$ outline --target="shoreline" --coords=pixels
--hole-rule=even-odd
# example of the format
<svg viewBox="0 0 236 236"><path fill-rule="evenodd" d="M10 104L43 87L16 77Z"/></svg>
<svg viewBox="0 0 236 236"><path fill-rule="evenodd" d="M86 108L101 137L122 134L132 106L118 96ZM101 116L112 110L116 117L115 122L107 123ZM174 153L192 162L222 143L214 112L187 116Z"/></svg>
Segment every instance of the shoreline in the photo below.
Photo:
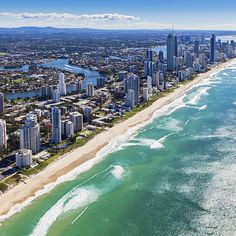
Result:
<svg viewBox="0 0 236 236"><path fill-rule="evenodd" d="M108 130L98 134L84 145L68 153L49 165L39 173L30 177L30 178L25 181L26 183L21 183L6 192L0 196L0 222L9 217L20 209L15 205L22 204L30 198L33 198L39 190L42 192L45 186L55 183L58 179L58 178L63 176L80 166L96 158L96 154L102 149L108 145L112 139L115 139L127 133L128 129L135 127L144 123L151 119L154 113L158 110L174 101L178 98L183 95L194 86L198 84L205 79L214 75L228 66L236 62L235 58L220 64L205 73L199 74L191 81L181 85L172 92L155 101L153 104L126 120L116 124ZM52 189L55 185L53 187L48 189Z"/></svg>

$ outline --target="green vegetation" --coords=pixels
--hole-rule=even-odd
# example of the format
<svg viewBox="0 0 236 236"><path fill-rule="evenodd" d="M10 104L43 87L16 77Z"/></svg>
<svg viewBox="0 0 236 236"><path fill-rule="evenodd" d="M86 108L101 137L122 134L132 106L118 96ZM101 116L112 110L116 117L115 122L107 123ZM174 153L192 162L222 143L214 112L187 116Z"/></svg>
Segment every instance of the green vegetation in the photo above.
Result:
<svg viewBox="0 0 236 236"><path fill-rule="evenodd" d="M14 173L14 175L10 177L5 180L4 179L4 183L10 185L14 185L20 182L22 178L21 177L17 172L15 175Z"/></svg>
<svg viewBox="0 0 236 236"><path fill-rule="evenodd" d="M8 187L5 183L1 182L0 183L0 190L1 192L5 192L8 188Z"/></svg>
<svg viewBox="0 0 236 236"><path fill-rule="evenodd" d="M27 168L23 170L20 172L24 175L29 176L35 174L39 173L37 172L39 171L35 168Z"/></svg>
<svg viewBox="0 0 236 236"><path fill-rule="evenodd" d="M139 112L153 104L156 101L160 98L165 96L169 93L175 90L175 88L169 88L164 92L156 94L151 97L150 97L149 101L145 102L142 103L137 106L128 112L127 111L123 117L118 117L113 120L111 124L111 127L118 122L121 122L125 120L130 118L135 115Z"/></svg>
<svg viewBox="0 0 236 236"><path fill-rule="evenodd" d="M21 173L27 176L29 176L35 174L36 174L47 166L51 163L59 158L64 155L74 150L79 147L84 145L95 136L99 133L103 131L103 129L101 128L94 131L83 131L79 134L84 136L83 137L74 137L74 142L66 147L67 148L60 149L57 147L64 143L62 143L55 148L54 148L49 151L51 155L51 157L44 161L40 162L37 163L39 164L35 167L31 168L27 168L21 171Z"/></svg>
<svg viewBox="0 0 236 236"><path fill-rule="evenodd" d="M94 131L85 130L87 131L82 131L78 134L74 136L72 140L69 144L65 141L54 147L49 150L51 157L44 161L38 161L38 165L32 168L26 168L20 171L19 173L28 176L36 174L42 170L47 166L62 156L84 145L96 135L104 130L102 127ZM121 122L135 115L139 112L153 104L154 102L172 92L180 86L176 85L176 87L169 88L164 92L158 93L150 97L149 101L141 103L139 105L128 112L126 112L124 116L115 118L110 124L110 127L119 122ZM18 173L1 182L0 183L0 191L6 191L9 185L15 185L21 181L22 178ZM194 79L195 75L194 77L179 83L180 84L185 84ZM69 145L62 149L59 147L64 144L68 144Z"/></svg>

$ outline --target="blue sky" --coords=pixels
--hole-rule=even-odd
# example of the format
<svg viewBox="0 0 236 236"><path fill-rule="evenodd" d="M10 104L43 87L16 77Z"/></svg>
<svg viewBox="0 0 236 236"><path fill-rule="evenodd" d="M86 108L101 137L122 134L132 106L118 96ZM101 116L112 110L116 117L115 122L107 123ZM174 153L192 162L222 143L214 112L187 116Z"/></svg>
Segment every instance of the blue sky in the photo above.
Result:
<svg viewBox="0 0 236 236"><path fill-rule="evenodd" d="M80 27L125 29L130 28L134 29L141 28L151 29L170 28L173 23L177 29L232 29L236 30L236 0L229 0L225 1L221 0L135 0L65 0L0 0L0 27L29 26L43 26L66 27Z"/></svg>

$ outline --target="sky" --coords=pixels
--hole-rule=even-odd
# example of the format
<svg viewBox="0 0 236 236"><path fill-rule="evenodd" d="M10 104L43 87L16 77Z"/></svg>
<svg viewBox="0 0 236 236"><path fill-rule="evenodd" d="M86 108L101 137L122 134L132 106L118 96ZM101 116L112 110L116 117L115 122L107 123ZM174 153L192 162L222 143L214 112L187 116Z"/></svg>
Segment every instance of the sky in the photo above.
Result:
<svg viewBox="0 0 236 236"><path fill-rule="evenodd" d="M0 0L0 27L38 26L46 26L66 28L90 28L113 29L163 29L172 28L173 24L175 29L196 29L229 30L236 30L236 0L229 0L225 1L221 0L82 0Z"/></svg>

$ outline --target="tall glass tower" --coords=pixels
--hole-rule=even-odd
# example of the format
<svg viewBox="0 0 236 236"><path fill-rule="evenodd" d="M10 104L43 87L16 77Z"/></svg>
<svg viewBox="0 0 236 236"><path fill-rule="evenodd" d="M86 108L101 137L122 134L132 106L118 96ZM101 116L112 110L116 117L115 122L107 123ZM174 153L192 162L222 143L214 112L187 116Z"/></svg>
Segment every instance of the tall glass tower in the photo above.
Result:
<svg viewBox="0 0 236 236"><path fill-rule="evenodd" d="M61 110L57 107L53 107L52 110L52 142L56 144L60 143L61 141Z"/></svg>
<svg viewBox="0 0 236 236"><path fill-rule="evenodd" d="M173 34L169 34L167 40L167 70L169 71L173 71L174 69L174 64L175 48L175 36L174 38Z"/></svg>
<svg viewBox="0 0 236 236"><path fill-rule="evenodd" d="M214 33L211 38L210 49L210 60L213 64L216 60L216 37Z"/></svg>

